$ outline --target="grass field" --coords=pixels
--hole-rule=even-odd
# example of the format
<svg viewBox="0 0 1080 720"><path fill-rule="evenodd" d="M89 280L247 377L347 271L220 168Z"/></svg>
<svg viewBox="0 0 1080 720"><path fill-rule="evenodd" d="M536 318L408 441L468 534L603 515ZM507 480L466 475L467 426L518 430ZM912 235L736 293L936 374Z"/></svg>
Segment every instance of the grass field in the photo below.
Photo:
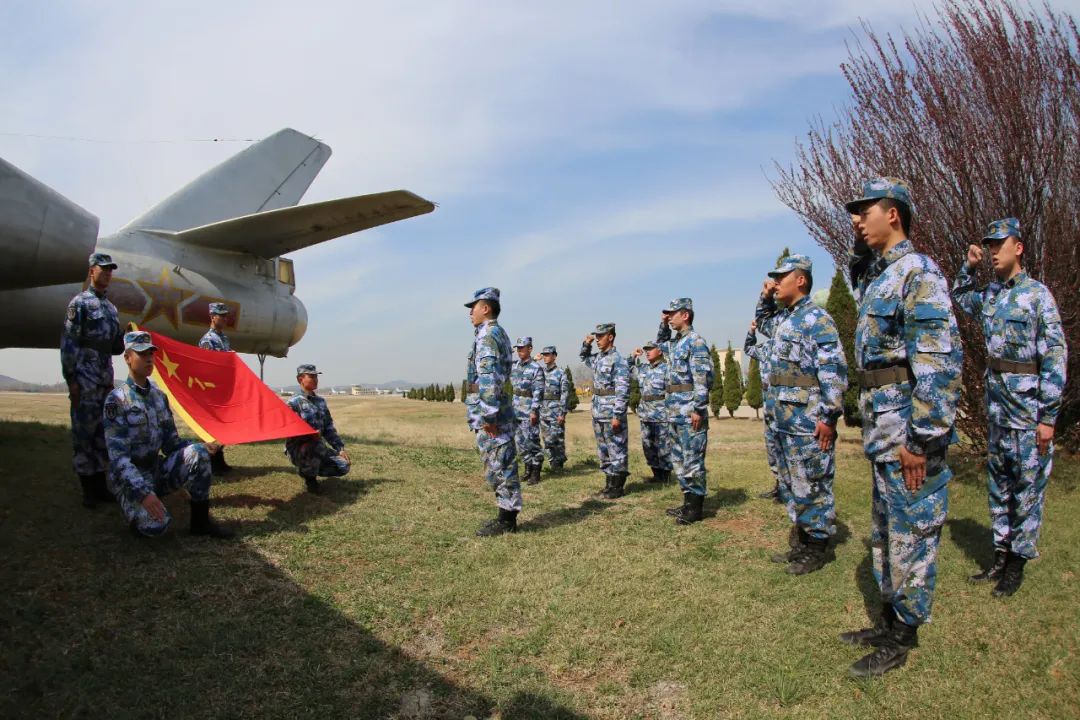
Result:
<svg viewBox="0 0 1080 720"><path fill-rule="evenodd" d="M662 511L679 500L677 487L646 487L636 419L632 419L630 494L615 502L592 496L601 485L587 413L578 411L568 421L569 472L526 490L519 534L491 539L474 538L475 527L495 512L460 405L381 398L328 399L355 463L349 477L326 481L325 495L307 495L276 442L228 449L236 473L214 487L214 514L237 527L240 540L226 543L187 536L188 507L181 493L166 500L176 520L167 536L150 542L129 535L115 506L83 510L72 474L64 397L0 393L0 718L707 718L730 717L867 718L1080 718L1080 463L1059 456L1049 491L1041 559L1028 565L1025 585L1013 599L993 600L987 587L965 582L990 556L984 481L979 462L958 459L940 557L935 616L905 668L872 682L850 681L845 670L861 653L836 641L837 632L862 626L877 602L865 545L869 523L869 473L855 431L842 431L836 486L840 533L835 562L808 577L792 578L767 558L784 544L787 523L779 506L755 498L770 485L758 421L716 420L710 430L708 519L694 527L677 528Z"/></svg>

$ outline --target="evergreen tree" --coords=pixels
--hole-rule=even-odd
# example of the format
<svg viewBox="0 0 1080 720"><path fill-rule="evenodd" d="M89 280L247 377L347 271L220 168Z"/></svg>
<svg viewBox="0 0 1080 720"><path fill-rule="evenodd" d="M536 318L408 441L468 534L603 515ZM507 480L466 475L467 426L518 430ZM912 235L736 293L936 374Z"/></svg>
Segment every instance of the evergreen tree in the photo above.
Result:
<svg viewBox="0 0 1080 720"><path fill-rule="evenodd" d="M425 399L429 401L434 401L436 398L436 387L434 383L428 385Z"/></svg>
<svg viewBox="0 0 1080 720"><path fill-rule="evenodd" d="M748 380L745 395L748 405L754 409L756 418L760 417L759 411L763 404L763 390L759 364L757 358L751 358L748 371Z"/></svg>
<svg viewBox="0 0 1080 720"><path fill-rule="evenodd" d="M725 361L723 390L724 406L729 411L729 416L733 417L735 411L741 403L743 395L743 383L739 366L735 359L732 347L729 340Z"/></svg>
<svg viewBox="0 0 1080 720"><path fill-rule="evenodd" d="M791 255L790 249L787 247L785 247L780 255L778 256L775 267L779 267L783 260Z"/></svg>
<svg viewBox="0 0 1080 720"><path fill-rule="evenodd" d="M636 377L632 376L630 382L630 389L628 405L631 412L635 413L641 401L641 392L640 385Z"/></svg>
<svg viewBox="0 0 1080 720"><path fill-rule="evenodd" d="M860 390L857 375L854 370L855 366L855 353L854 342L857 319L857 308L852 294L842 271L838 266L831 285L826 311L832 316L836 324L848 366L848 386L843 396L843 410L845 426L854 427L861 427L862 421L859 411L858 399Z"/></svg>
<svg viewBox="0 0 1080 720"><path fill-rule="evenodd" d="M445 392L445 401L452 403L456 400L454 388L452 384L447 384Z"/></svg>
<svg viewBox="0 0 1080 720"><path fill-rule="evenodd" d="M712 386L709 393L709 406L714 417L719 417L719 412L722 405L723 397L723 380L724 374L721 369L721 365L718 351L714 343L710 348L710 352L714 370L714 378Z"/></svg>
<svg viewBox="0 0 1080 720"><path fill-rule="evenodd" d="M567 408L568 412L574 411L577 407L579 403L574 382L572 373L568 365L564 368L569 388Z"/></svg>

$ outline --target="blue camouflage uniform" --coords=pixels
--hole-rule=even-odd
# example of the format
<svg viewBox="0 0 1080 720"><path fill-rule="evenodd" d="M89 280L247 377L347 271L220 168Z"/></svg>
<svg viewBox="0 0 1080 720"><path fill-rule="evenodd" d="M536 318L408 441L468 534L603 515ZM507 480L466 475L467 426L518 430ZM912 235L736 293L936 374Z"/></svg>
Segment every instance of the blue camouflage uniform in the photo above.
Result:
<svg viewBox="0 0 1080 720"><path fill-rule="evenodd" d="M850 279L859 305L855 347L861 385L860 408L862 415L864 452L872 464L873 486L871 546L874 573L884 602L889 603L904 624L915 627L929 621L936 579L937 552L948 504L948 481L953 476L946 459L948 446L955 438L954 422L960 391L962 347L946 280L937 265L928 257L916 252L907 238L880 255L858 242L849 257ZM906 187L898 181L879 179L864 184L864 197L846 205L853 214L867 201L890 197L911 207ZM914 494L905 487L899 456L900 447L927 459L925 484Z"/></svg>
<svg viewBox="0 0 1080 720"><path fill-rule="evenodd" d="M819 421L834 428L843 411L842 397L847 385L847 365L835 323L829 314L805 296L786 308L779 308L771 296L763 296L759 302L760 313L770 334L773 353L766 396L767 415L771 415L779 451L781 485L790 499L794 522L812 538L827 539L835 532L835 505L833 491L835 468L835 444L827 451L822 451L814 434ZM775 278L797 269L812 273L811 259L803 255L790 255L769 275Z"/></svg>
<svg viewBox="0 0 1080 720"><path fill-rule="evenodd" d="M505 331L496 320L488 320L475 328L466 372L468 388L466 399L467 420L470 428L476 432L476 442L484 463L487 481L495 493L498 506L501 510L518 512L522 509L522 497L513 436L514 430L514 413L510 394L506 392L505 386L510 377L512 366L511 342ZM476 292L470 306L480 300L499 300L500 294L496 288L485 288ZM484 428L485 423L495 425L495 434L489 434Z"/></svg>
<svg viewBox="0 0 1080 720"><path fill-rule="evenodd" d="M286 438L285 453L305 480L320 477L340 477L346 475L351 467L351 462L339 454L345 449L345 444L338 433L325 399L315 393L300 392L287 400L287 405L310 426L315 430L315 434L297 436ZM297 375L320 374L314 365L307 364L297 367Z"/></svg>
<svg viewBox="0 0 1080 720"><path fill-rule="evenodd" d="M667 359L668 370L666 408L668 416L672 465L678 477L682 492L705 496L707 489L705 459L707 448L709 409L708 395L714 379L712 357L706 342L691 326L685 327L673 340L670 327L664 321L660 327L657 340ZM665 312L693 310L691 298L679 298L671 301ZM702 419L699 429L694 431L691 416L696 411Z"/></svg>
<svg viewBox="0 0 1080 720"><path fill-rule="evenodd" d="M203 349L214 351L225 352L231 351L230 343L228 338L225 334L214 329L210 328L202 337L199 342L199 347ZM219 305L217 302L211 305Z"/></svg>
<svg viewBox="0 0 1080 720"><path fill-rule="evenodd" d="M631 366L631 375L639 384L641 396L637 411L641 426L641 440L646 462L654 471L669 472L672 468L670 446L670 434L666 404L666 390L668 369L666 360L662 354L651 364L644 355L637 357ZM653 343L645 343L643 350L658 347Z"/></svg>
<svg viewBox="0 0 1080 720"><path fill-rule="evenodd" d="M585 342L580 352L580 359L593 373L592 413L594 434L596 439L601 471L610 478L621 477L627 474L628 460L628 437L627 410L629 398L630 373L628 364L613 345L605 352L593 353L591 345ZM596 325L595 335L602 335L616 332L612 322ZM616 431L611 427L614 419L620 420L620 429Z"/></svg>
<svg viewBox="0 0 1080 720"><path fill-rule="evenodd" d="M541 354L548 354L552 356L550 365L544 367L545 382L543 400L540 413L540 421L543 440L544 453L553 469L560 469L567 460L565 446L565 426L558 421L564 420L568 411L569 393L569 381L564 371L556 365L555 358L557 351L554 346L545 346Z"/></svg>
<svg viewBox="0 0 1080 720"><path fill-rule="evenodd" d="M123 337L116 307L107 299L105 291L98 291L92 285L72 299L68 305L60 349L63 378L68 385L77 385L79 389L78 401L71 404L70 411L73 445L73 467L76 474L83 476L99 475L107 470L108 458L102 424L102 408L105 398L114 388L113 355L123 352ZM107 254L95 253L90 256L90 266L116 267Z"/></svg>
<svg viewBox="0 0 1080 720"><path fill-rule="evenodd" d="M539 416L542 406L545 384L544 371L540 364L530 357L527 361L515 360L511 373L511 385L513 389L512 403L515 419L515 432L514 436L517 453L526 468L542 465L543 457L540 441L540 431ZM513 346L515 350L521 347L532 347L532 337L520 337ZM532 422L533 412L537 414L537 423Z"/></svg>
<svg viewBox="0 0 1080 720"><path fill-rule="evenodd" d="M988 416L988 490L989 508L995 548L1029 559L1036 558L1046 487L1052 468L1053 442L1045 455L1039 456L1036 439L1037 424L1055 425L1066 380L1067 347L1057 304L1048 288L1022 271L1005 282L997 281L982 289L975 289L974 269L964 260L954 283L953 296L960 308L981 322L986 345L987 364L985 381ZM1020 237L1019 222L1011 218L991 224L991 233L983 240Z"/></svg>
<svg viewBox="0 0 1080 720"><path fill-rule="evenodd" d="M791 501L790 494L780 481L779 449L770 408L766 405L763 409L763 434L768 466L775 479L778 498L785 506L791 521L795 523L794 507ZM756 330L749 330L744 343L744 353L749 357L754 358L758 361L763 393L766 397L769 389L768 380L773 350L772 340L762 332L764 340L759 340ZM759 331L763 318L757 317ZM758 310L763 312L763 307L759 301Z"/></svg>
<svg viewBox="0 0 1080 720"><path fill-rule="evenodd" d="M140 387L130 376L124 384L109 393L103 405L104 434L110 462L108 478L109 489L117 498L125 518L134 531L142 535L153 536L162 534L172 521L167 509L162 520L155 520L141 504L151 494L162 497L182 487L187 490L193 503L208 501L211 487L210 456L204 444L183 440L179 437L167 397L148 379L145 387ZM128 344L137 351L151 348L149 332L133 332L126 335L141 344Z"/></svg>

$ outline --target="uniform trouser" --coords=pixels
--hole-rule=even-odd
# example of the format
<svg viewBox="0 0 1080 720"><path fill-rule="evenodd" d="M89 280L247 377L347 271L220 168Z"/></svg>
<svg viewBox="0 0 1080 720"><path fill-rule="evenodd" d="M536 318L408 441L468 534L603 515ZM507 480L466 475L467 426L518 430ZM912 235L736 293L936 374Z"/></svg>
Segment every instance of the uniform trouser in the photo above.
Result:
<svg viewBox="0 0 1080 720"><path fill-rule="evenodd" d="M514 440L517 454L527 468L543 462L543 456L540 441L540 423L532 423L530 414L517 415L514 433Z"/></svg>
<svg viewBox="0 0 1080 720"><path fill-rule="evenodd" d="M505 510L518 511L522 510L522 497L514 442L509 428L494 437L481 428L476 433L477 446L484 464L486 480L495 492L498 507Z"/></svg>
<svg viewBox="0 0 1080 720"><path fill-rule="evenodd" d="M785 499L791 520L815 539L826 539L835 533L835 504L833 490L833 483L835 472L835 445L828 451L821 451L818 440L814 437L777 432L774 436L779 452L780 483L789 497Z"/></svg>
<svg viewBox="0 0 1080 720"><path fill-rule="evenodd" d="M596 440L601 471L606 475L615 475L627 472L628 460L628 427L626 415L619 416L620 424L619 431L612 430L612 418L602 419L593 418L593 427Z"/></svg>
<svg viewBox="0 0 1080 720"><path fill-rule="evenodd" d="M565 464L567 459L565 448L565 427L558 422L558 415L554 413L549 415L541 413L540 424L543 440L544 454L551 465L557 466Z"/></svg>
<svg viewBox="0 0 1080 720"><path fill-rule="evenodd" d="M670 441L669 422L641 421L641 436L644 455L648 466L657 470L670 471L672 468L670 448Z"/></svg>
<svg viewBox="0 0 1080 720"><path fill-rule="evenodd" d="M286 453L292 463L296 466L301 477L340 477L346 475L351 467L351 462L341 457L338 452L320 440L311 440L300 445L291 451L287 448Z"/></svg>
<svg viewBox="0 0 1080 720"><path fill-rule="evenodd" d="M913 495L906 489L899 461L871 462L873 479L871 547L873 572L879 586L883 603L891 603L901 620L907 625L920 625L930 621L933 597L936 581L936 561L941 532L946 517L948 502L948 485L942 484L932 492ZM928 459L926 488L933 488L939 472L949 473L944 456Z"/></svg>
<svg viewBox="0 0 1080 720"><path fill-rule="evenodd" d="M692 493L703 496L706 494L707 482L705 465L708 431L708 418L703 416L700 430L694 431L690 422L669 424L669 436L672 467L678 478L683 493Z"/></svg>
<svg viewBox="0 0 1080 720"><path fill-rule="evenodd" d="M187 489L192 501L204 501L209 499L211 483L210 456L202 443L194 443L178 450L163 458L159 456L155 467L141 472L146 479L152 482L154 493L160 498L182 487ZM172 519L167 509L161 521L153 519L132 491L131 487L123 483L110 472L109 477L109 489L116 495L125 518L141 535L154 536L159 535L167 529Z"/></svg>
<svg viewBox="0 0 1080 720"><path fill-rule="evenodd" d="M768 465L770 470L774 477L779 500L784 506L791 522L796 524L796 513L791 490L781 473L781 465L780 461L781 451L777 438L777 433L773 427L771 417L766 415L764 426L764 440Z"/></svg>
<svg viewBox="0 0 1080 720"><path fill-rule="evenodd" d="M70 411L73 445L73 468L77 475L91 475L105 471L108 467L108 456L105 442L103 424L103 406L106 398L113 388L109 386L97 386L89 388L81 387L78 402L71 405Z"/></svg>
<svg viewBox="0 0 1080 720"><path fill-rule="evenodd" d="M988 494L990 517L995 547L1006 550L1028 559L1038 558L1037 543L1040 531L1046 488L1052 467L1053 449L1052 443L1046 455L1039 456L1035 430L1022 430L990 425L988 439Z"/></svg>

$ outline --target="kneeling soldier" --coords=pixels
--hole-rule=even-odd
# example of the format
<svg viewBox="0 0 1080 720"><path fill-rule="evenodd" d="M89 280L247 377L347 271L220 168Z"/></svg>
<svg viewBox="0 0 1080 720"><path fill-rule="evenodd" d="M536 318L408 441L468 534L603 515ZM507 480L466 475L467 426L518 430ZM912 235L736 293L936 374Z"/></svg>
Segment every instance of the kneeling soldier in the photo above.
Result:
<svg viewBox="0 0 1080 720"><path fill-rule="evenodd" d="M297 380L301 388L301 393L290 398L287 403L289 407L315 430L316 434L298 436L286 439L285 452L291 461L298 469L308 491L315 494L320 492L317 476L338 477L348 474L351 466L351 461L345 449L345 445L336 430L326 401L316 394L319 373L314 365L304 364L297 367Z"/></svg>
<svg viewBox="0 0 1080 720"><path fill-rule="evenodd" d="M104 434L109 457L109 488L116 496L132 531L139 536L158 536L168 528L171 518L160 497L182 487L186 488L191 498L190 533L217 538L230 539L234 534L209 518L209 499L211 482L210 455L221 450L218 443L203 444L179 439L167 397L148 379L152 372L155 347L148 332L138 331L124 334L124 359L129 369L129 377L124 384L110 393L104 403Z"/></svg>

